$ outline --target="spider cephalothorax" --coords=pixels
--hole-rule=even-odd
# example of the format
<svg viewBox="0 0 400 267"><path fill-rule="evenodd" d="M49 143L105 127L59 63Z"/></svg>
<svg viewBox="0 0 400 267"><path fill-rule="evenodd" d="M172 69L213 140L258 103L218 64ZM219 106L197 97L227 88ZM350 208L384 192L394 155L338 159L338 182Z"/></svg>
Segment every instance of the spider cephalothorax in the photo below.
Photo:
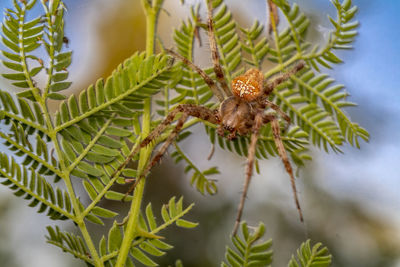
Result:
<svg viewBox="0 0 400 267"><path fill-rule="evenodd" d="M146 175L154 165L158 162L169 146L179 133L188 117L193 116L217 126L219 135L225 136L225 131L229 132L227 139L234 139L237 133L242 136L250 136L250 144L248 150L248 156L246 168L246 176L243 193L240 201L233 234L236 234L240 221L248 188L252 174L258 137L261 127L266 124L270 123L273 137L279 155L290 178L296 206L302 221L303 219L301 210L297 195L293 171L280 135L279 116L289 123L290 119L278 106L268 100L268 96L273 92L274 88L291 77L304 67L304 62L298 62L288 71L267 82L260 70L252 68L232 80L230 89L219 61L219 56L215 39L212 18L212 7L208 2L208 33L215 73L217 78L217 83L201 69L192 62L171 50L165 49L169 54L180 60L199 74L220 102L219 108L213 110L203 106L191 104L180 104L168 113L166 117L134 150L125 161L115 172L119 172L133 157L141 148L146 146L163 132L168 126L174 122L178 114L182 114L177 121L167 139L143 172L137 179L127 194L133 189L140 179ZM265 113L267 107L272 109L277 113Z"/></svg>

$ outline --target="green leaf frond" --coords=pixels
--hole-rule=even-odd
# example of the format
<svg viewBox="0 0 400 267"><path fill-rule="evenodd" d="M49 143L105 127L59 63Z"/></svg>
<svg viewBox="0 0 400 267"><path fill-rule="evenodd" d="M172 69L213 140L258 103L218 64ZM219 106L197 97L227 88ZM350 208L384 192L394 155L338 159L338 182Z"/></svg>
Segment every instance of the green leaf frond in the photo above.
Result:
<svg viewBox="0 0 400 267"><path fill-rule="evenodd" d="M353 6L351 0L346 0L341 3L339 0L333 0L331 1L337 11L337 16L336 20L330 17L329 18L334 29L329 35L324 45L313 45L305 40L306 34L310 21L300 9L296 3L290 5L284 0L273 0L280 9L285 17L289 25L286 29L278 33L276 29L274 35L278 37L275 41L275 48L271 50L272 57L270 58L273 62L277 62L286 66L296 60L303 59L316 70L320 72L319 65L330 69L333 64L337 64L343 62L332 52L335 50L348 49L352 48L351 43L354 42L357 31L355 30L359 24L357 21L353 20L354 16L357 11L357 7Z"/></svg>
<svg viewBox="0 0 400 267"><path fill-rule="evenodd" d="M329 37L325 46L319 49L316 45L310 52L303 57L308 62L319 72L318 64L330 69L332 64L335 64L343 62L332 52L335 50L351 49L356 36L358 34L356 29L359 25L359 22L353 19L358 9L356 6L352 6L352 0L344 0L342 3L338 0L331 0L337 11L337 18L335 20L329 16L330 21L334 28L334 31L330 33Z"/></svg>
<svg viewBox="0 0 400 267"><path fill-rule="evenodd" d="M295 84L286 88L280 86L273 92L276 101L304 131L308 133L313 144L322 147L327 151L329 147L335 151L340 151L339 147L346 141L359 148L358 138L368 141L369 135L363 128L351 121L342 108L355 105L345 100L348 93L343 90L343 86L339 85L328 86L334 81L323 75L316 75L309 69L301 75L293 76L292 80ZM355 28L359 25L357 21L352 21L357 8L351 6L351 1L344 0L342 4L337 0L332 1L337 10L337 20L330 19L335 28L321 50L316 46L310 51L311 44L305 41L305 35L310 21L299 9L298 4L289 5L285 0L279 1L275 1L288 22L289 27L280 32L274 29L275 37L274 48L270 50L269 60L279 64L266 73L267 78L277 70L285 68L297 60L303 59L319 72L318 64L329 68L333 64L341 63L342 61L334 55L333 50L338 49L350 48L356 34Z"/></svg>
<svg viewBox="0 0 400 267"><path fill-rule="evenodd" d="M258 227L249 227L246 222L243 222L241 226L242 238L236 235L231 238L234 248L227 247L225 257L226 262L222 262L221 265L223 267L234 266L270 266L272 259L273 253L271 249L272 244L272 240L265 241L261 241L261 239L265 233L265 227L263 223L260 223Z"/></svg>
<svg viewBox="0 0 400 267"><path fill-rule="evenodd" d="M1 121L3 125L3 130L0 134L0 137L5 141L5 145L18 156L24 159L22 163L24 166L28 166L36 171L40 174L48 176L51 175L56 175L56 180L60 179L61 174L58 168L58 163L48 148L50 139L48 135L48 131L42 113L41 108L38 103L17 96L17 102L8 92L0 91L0 107L2 111L3 117Z"/></svg>
<svg viewBox="0 0 400 267"><path fill-rule="evenodd" d="M322 267L326 267L330 266L332 257L329 253L327 247L321 247L322 245L321 243L317 243L311 248L310 244L310 240L305 241L307 242L302 243L300 247L297 251L297 255L298 259L293 255L287 267L311 267L315 266Z"/></svg>
<svg viewBox="0 0 400 267"><path fill-rule="evenodd" d="M151 202L146 206L145 213L140 215L139 220L139 224L137 227L135 241L131 244L130 254L135 261L137 261L146 266L159 266L150 257L159 257L165 254L165 251L172 249L173 246L161 240L164 237L157 235L164 229L173 224L179 227L186 228L192 228L197 226L198 224L181 218L188 213L192 208L194 204L189 205L187 208L183 209L183 200L182 196L177 202L173 196L167 204L162 206L161 213L161 217L164 223L158 224L155 216L153 212ZM119 249L123 238L123 232L118 224L115 221L113 227L109 230L107 241L104 236L100 241L99 248L102 260L105 262L109 261L114 264L115 258L119 253Z"/></svg>
<svg viewBox="0 0 400 267"><path fill-rule="evenodd" d="M258 21L256 20L251 28L239 28L245 36L242 41L242 48L244 52L250 54L251 60L245 57L244 60L246 63L259 69L261 69L261 64L264 58L268 53L270 49L266 36L259 39L264 29L263 25Z"/></svg>
<svg viewBox="0 0 400 267"><path fill-rule="evenodd" d="M244 70L240 69L238 72L237 69L241 62L241 46L239 36L237 33L237 24L227 6L223 2L222 0L213 0L212 4L214 9L213 16L215 36L217 45L219 52L220 58L220 62L224 70L225 76L228 81L229 82L240 73Z"/></svg>
<svg viewBox="0 0 400 267"><path fill-rule="evenodd" d="M334 84L334 80L325 74L319 75L315 75L313 71L309 70L299 77L295 77L291 78L298 84L300 94L310 100L313 105L322 105L325 111L329 113L337 123L341 131L342 136L352 145L354 145L359 148L359 142L358 138L362 138L364 141L368 141L369 137L368 132L357 124L351 121L344 111L343 108L357 105L346 100L349 95L344 89L344 85L338 84Z"/></svg>
<svg viewBox="0 0 400 267"><path fill-rule="evenodd" d="M35 207L39 205L39 214L47 211L47 215L52 219L57 220L74 219L74 215L72 213L71 201L69 195L64 191L58 188L54 189L52 185L48 182L32 168L21 167L14 158L0 152L0 177L3 181L1 183L13 190L15 195L19 197L23 197L27 200L31 201L29 205L31 207Z"/></svg>
<svg viewBox="0 0 400 267"><path fill-rule="evenodd" d="M274 98L276 103L281 106L282 110L288 114L294 121L296 125L300 126L309 136L313 144L319 147L323 147L327 152L330 147L334 151L340 151L339 146L343 144L344 139L338 126L337 123L328 111L327 111L317 103L313 103L309 98L301 94L296 84L286 82L274 90Z"/></svg>
<svg viewBox="0 0 400 267"><path fill-rule="evenodd" d="M67 68L70 66L72 58L72 52L63 50L63 44L68 43L68 39L64 35L64 21L63 16L65 9L65 7L62 1L42 1L42 5L45 12L45 19L44 28L45 34L43 40L42 40L49 59L48 67L46 69L48 77L47 83L44 92L44 97L49 99L60 100L66 97L58 92L69 88L72 83L66 81L69 75Z"/></svg>
<svg viewBox="0 0 400 267"><path fill-rule="evenodd" d="M182 150L179 145L175 143L175 151L170 156L175 160L175 164L183 160L186 164L184 171L186 173L190 173L188 172L193 171L190 183L193 187L193 184L199 192L204 195L206 191L210 195L216 194L218 189L215 180L206 177L220 173L216 167L212 167L206 170L202 171L198 168Z"/></svg>
<svg viewBox="0 0 400 267"><path fill-rule="evenodd" d="M3 132L0 132L0 137L5 140L5 144L8 148L12 152L23 159L22 165L26 166L42 175L50 176L51 175L56 175L55 179L58 180L60 179L61 173L58 168L57 164L58 164L57 160L53 157L49 151L47 142L42 139L38 134L34 135L30 135L23 126L23 124L11 122L10 133L7 134Z"/></svg>
<svg viewBox="0 0 400 267"><path fill-rule="evenodd" d="M91 133L92 128L86 128L84 124L96 123L97 121L91 123L90 119L100 117L107 118L117 113L118 118L131 118L143 109L143 101L151 97L163 88L173 72L177 71L177 67L172 67L172 62L169 57L162 54L145 58L145 53L136 53L115 69L110 77L107 78L105 82L101 79L87 89L81 92L78 98L71 96L68 100L61 103L60 109L56 114L55 125L56 123L55 131L60 131L74 124Z"/></svg>
<svg viewBox="0 0 400 267"><path fill-rule="evenodd" d="M60 248L65 252L71 253L73 255L77 258L81 259L89 263L94 263L81 237L75 235L67 232L61 232L58 226L54 228L50 226L47 226L48 236L46 235L47 243L52 244Z"/></svg>
<svg viewBox="0 0 400 267"><path fill-rule="evenodd" d="M2 25L2 42L8 50L6 51L1 51L6 60L2 60L3 65L13 72L11 73L2 74L4 78L11 80L13 85L19 88L30 88L28 91L35 87L35 83L32 79L43 69L43 65L39 63L39 59L34 55L32 53L40 47L43 34L43 26L40 22L41 18L40 16L30 21L27 21L27 12L33 7L36 2L36 0L28 2L24 1L18 1L14 0L14 9L6 9L5 15L5 19ZM28 95L32 95L31 91Z"/></svg>
<svg viewBox="0 0 400 267"><path fill-rule="evenodd" d="M48 135L47 137L48 132L40 105L36 102L32 102L23 98L17 97L17 101L7 92L0 90L0 109L2 112L2 123L8 125L12 122L17 123L21 123L27 132L31 134L35 132L43 138L49 140Z"/></svg>
<svg viewBox="0 0 400 267"><path fill-rule="evenodd" d="M268 58L271 61L282 65L287 66L293 62L293 60L300 60L302 53L308 49L310 45L305 39L306 32L310 23L309 19L305 15L304 13L300 11L299 6L295 3L291 6L284 0L279 0L274 1L283 13L289 25L287 28L279 32L276 27L273 27L274 41L273 48L271 48Z"/></svg>
<svg viewBox="0 0 400 267"><path fill-rule="evenodd" d="M61 141L64 155L64 162L68 163L68 168L71 174L82 179L82 185L91 201L86 208L82 207L82 212L81 216L95 223L103 224L101 217L104 218L111 218L117 215L117 213L98 206L99 203L104 197L110 200L115 200L120 201L124 198L124 194L110 189L116 183L125 183L123 177L127 177L131 178L136 177L136 170L126 167L117 175L111 176L119 166L123 163L130 152L128 143L123 139L129 131L121 129L120 133L121 139L113 139L106 134L108 129L115 129L110 126L114 118L110 117L107 121L97 132L93 137L77 130L78 133L84 134L77 138L77 136L63 134ZM132 197L126 197L125 201L129 201Z"/></svg>

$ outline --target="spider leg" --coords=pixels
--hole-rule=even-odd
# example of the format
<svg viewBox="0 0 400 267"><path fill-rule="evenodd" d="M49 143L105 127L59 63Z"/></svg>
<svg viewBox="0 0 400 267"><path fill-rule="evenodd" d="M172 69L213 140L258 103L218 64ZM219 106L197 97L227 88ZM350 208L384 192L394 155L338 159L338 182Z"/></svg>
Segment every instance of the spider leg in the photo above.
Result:
<svg viewBox="0 0 400 267"><path fill-rule="evenodd" d="M222 124L218 126L217 130L217 134L222 137L226 136L225 135L225 131L223 125Z"/></svg>
<svg viewBox="0 0 400 267"><path fill-rule="evenodd" d="M217 85L203 70L187 59L174 51L169 49L165 49L165 51L174 57L179 59L180 60L185 64L195 71L200 75L211 90L213 93L218 99L221 103L224 99L224 97Z"/></svg>
<svg viewBox="0 0 400 267"><path fill-rule="evenodd" d="M264 109L266 108L264 107L269 107L276 111L280 116L281 117L287 122L284 129L284 132L288 132L287 131L291 122L291 118L284 112L282 110L279 106L272 102L267 99L263 99L260 104L260 106Z"/></svg>
<svg viewBox="0 0 400 267"><path fill-rule="evenodd" d="M236 235L241 219L246 198L248 189L252 175L255 156L256 146L260 129L263 123L263 117L262 112L258 112L256 115L254 124L252 130L250 145L248 151L248 157L246 167L246 175L243 192L241 198L238 208L238 211L233 232L233 236Z"/></svg>
<svg viewBox="0 0 400 267"><path fill-rule="evenodd" d="M225 93L228 97L232 95L231 91L228 86L226 82L224 73L220 64L218 50L216 41L212 15L213 11L212 6L212 0L207 0L208 14L208 35L212 57L214 67L214 71L217 79Z"/></svg>
<svg viewBox="0 0 400 267"><path fill-rule="evenodd" d="M150 172L151 168L157 164L160 160L167 150L167 149L172 142L177 136L179 132L182 128L188 116L188 114L187 113L183 113L182 117L179 119L175 127L171 133L161 147L157 153L143 171L132 186L129 189L125 194L124 199L134 190L136 186L142 178L146 177L149 172Z"/></svg>
<svg viewBox="0 0 400 267"><path fill-rule="evenodd" d="M293 67L288 71L285 73L279 75L271 81L268 81L264 82L264 96L268 96L273 90L276 87L280 84L291 78L289 77L295 74L303 68L305 67L305 63L304 61L300 61Z"/></svg>
<svg viewBox="0 0 400 267"><path fill-rule="evenodd" d="M172 123L175 117L179 112L179 109L173 109L167 116L146 138L138 145L137 145L127 157L125 161L114 171L110 177L110 179L114 178L116 174L117 176L121 171L132 159L140 150L142 148L147 146L148 144L162 133L168 125Z"/></svg>
<svg viewBox="0 0 400 267"><path fill-rule="evenodd" d="M267 107L269 107L276 111L289 125L291 122L291 118L284 112L282 110L279 106L272 102L267 99L265 99L264 101L263 99L263 104Z"/></svg>
<svg viewBox="0 0 400 267"><path fill-rule="evenodd" d="M159 136L166 128L170 124L174 121L174 119L178 113L183 113L182 117L179 119L177 124L164 144L160 151L170 138L174 139L176 135L182 127L184 122L188 116L196 117L214 124L220 124L220 119L217 110L212 110L208 108L191 104L182 104L177 106L174 110L172 110L162 122L137 146L133 150L128 156L126 160L114 171L110 178L111 179L121 171L132 159L139 151L142 148L146 146L153 140ZM137 179L134 184L128 192L130 193L136 185L139 179ZM159 159L156 160L152 166L154 158L151 164L150 162L151 167L149 169L157 163ZM169 144L164 148L166 150ZM162 155L158 157L161 158ZM143 172L141 175L143 176Z"/></svg>
<svg viewBox="0 0 400 267"><path fill-rule="evenodd" d="M265 116L264 119L271 122L272 132L273 132L273 136L278 153L284 165L286 170L290 177L290 180L293 193L296 206L297 209L299 214L300 220L302 222L304 221L303 216L298 197L297 192L293 170L290 163L285 149L280 135L280 128L279 123L276 117L274 116Z"/></svg>

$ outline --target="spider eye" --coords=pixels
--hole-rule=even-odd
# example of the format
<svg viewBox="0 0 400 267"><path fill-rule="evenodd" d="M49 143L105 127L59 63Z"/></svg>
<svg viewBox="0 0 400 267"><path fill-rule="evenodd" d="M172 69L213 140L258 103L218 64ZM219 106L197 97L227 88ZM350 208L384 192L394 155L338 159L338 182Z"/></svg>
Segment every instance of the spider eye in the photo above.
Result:
<svg viewBox="0 0 400 267"><path fill-rule="evenodd" d="M236 77L232 82L232 92L238 97L243 99L247 101L253 101L262 94L263 82L263 76L262 72L256 69L250 69L243 75Z"/></svg>

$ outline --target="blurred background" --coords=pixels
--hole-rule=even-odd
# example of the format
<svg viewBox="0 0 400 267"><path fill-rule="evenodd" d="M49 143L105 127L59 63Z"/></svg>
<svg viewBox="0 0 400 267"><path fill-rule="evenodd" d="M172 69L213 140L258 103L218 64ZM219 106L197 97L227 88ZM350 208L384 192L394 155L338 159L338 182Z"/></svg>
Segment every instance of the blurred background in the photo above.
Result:
<svg viewBox="0 0 400 267"><path fill-rule="evenodd" d="M352 119L367 129L371 134L370 143L362 143L360 150L347 146L343 147L344 154L326 153L317 149L312 151L313 159L298 174L297 184L306 223L300 223L293 201L289 180L279 158L260 162L260 175L256 175L252 180L245 208L244 219L252 226L263 220L267 227L266 237L274 239L274 266L285 266L297 247L308 238L324 243L333 255L333 266L400 267L400 175L398 169L400 162L400 93L398 87L400 83L400 21L398 17L400 1L394 0L378 1L352 0L360 8L357 17L361 24L354 50L338 53L345 62L328 73L339 82L344 84L351 95L350 101L358 103L358 107L346 110ZM243 182L245 158L217 147L212 161L206 161L211 146L201 124L192 129L193 134L181 144L185 152L202 169L218 165L222 174L218 176L218 195L204 197L190 186L182 165L175 165L168 156L154 169L146 187L146 202L152 201L155 212L172 196L184 196L186 205L195 201L195 207L189 218L201 224L193 230L170 229L165 234L167 238L176 247L158 260L161 267L172 263L178 258L182 260L185 266L219 266L231 233ZM70 80L75 81L68 93L77 93L101 77L107 77L118 64L137 50L144 50L145 40L145 28L144 17L139 0L64 0L69 10L66 14L66 35L69 39L69 47L74 51L72 64L70 68ZM52 221L26 206L27 202L13 196L10 190L0 186L0 265L13 267L28 266L47 266L60 267L85 265L57 248L45 243L46 225L54 225ZM167 46L171 46L173 27L177 28L181 20L189 16L190 5L200 2L204 6L204 1L186 0L184 6L177 0L165 0L165 12L161 12L158 34ZM328 0L303 0L298 2L301 8L311 18L311 33L322 42L330 25L326 15L336 16L334 9ZM241 22L241 26L251 26L254 18L266 23L266 4L264 0L226 0L236 19ZM196 53L200 65L209 65L209 50L203 49L204 54ZM72 223L56 223L63 228L73 232L77 230ZM0 0L0 10L12 5L11 0ZM10 88L8 80L0 79L0 89ZM127 207L119 203L104 202L116 209ZM101 235L103 228L89 225ZM205 19L204 7L201 14Z"/></svg>

